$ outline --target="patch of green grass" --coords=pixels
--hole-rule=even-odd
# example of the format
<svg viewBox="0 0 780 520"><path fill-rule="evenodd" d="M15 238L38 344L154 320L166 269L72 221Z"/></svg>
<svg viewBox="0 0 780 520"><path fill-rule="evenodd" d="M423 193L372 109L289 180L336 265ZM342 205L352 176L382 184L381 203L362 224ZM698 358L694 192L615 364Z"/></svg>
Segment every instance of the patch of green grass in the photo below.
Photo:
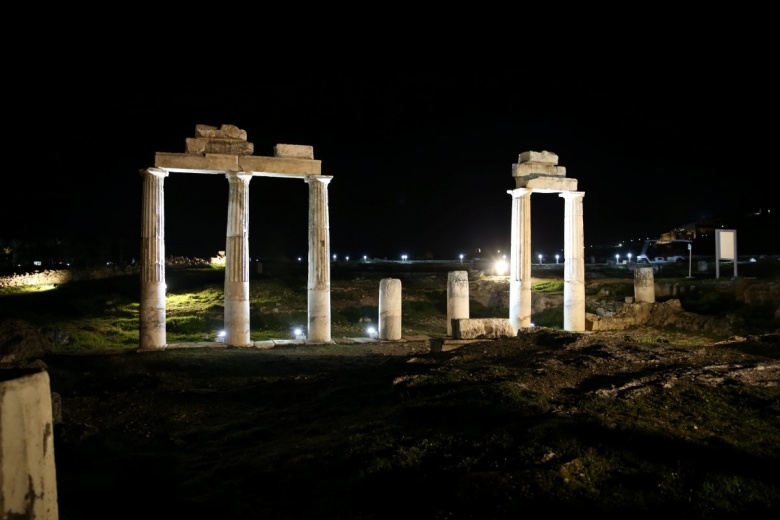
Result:
<svg viewBox="0 0 780 520"><path fill-rule="evenodd" d="M562 293L564 289L564 284L563 280L547 280L545 281L532 284L531 289L533 292L548 293Z"/></svg>

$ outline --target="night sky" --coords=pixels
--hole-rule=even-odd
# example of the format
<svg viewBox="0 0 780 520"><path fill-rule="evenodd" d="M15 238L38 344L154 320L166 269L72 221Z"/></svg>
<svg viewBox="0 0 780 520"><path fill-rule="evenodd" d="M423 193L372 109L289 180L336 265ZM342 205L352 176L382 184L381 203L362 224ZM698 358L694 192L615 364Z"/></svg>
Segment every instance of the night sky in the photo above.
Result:
<svg viewBox="0 0 780 520"><path fill-rule="evenodd" d="M514 62L494 67L413 67L393 66L278 69L258 66L253 77L212 77L203 69L177 68L179 80L162 76L160 67L143 70L77 68L65 77L16 85L12 103L25 110L23 118L8 125L18 146L5 152L11 159L2 205L0 236L2 240L50 240L75 238L119 244L124 261L138 254L140 242L142 169L154 166L155 152L183 153L196 125L235 125L246 131L257 155L271 156L276 143L310 145L331 180L328 188L332 253L340 257L455 258L460 254L508 249L511 211L512 165L523 151L553 151L584 194L585 247L647 238L706 217L776 208L773 116L776 112L775 82L763 68L735 74L724 67L724 59L683 57L673 63L660 58L608 63L586 62L567 68L551 64ZM209 257L224 249L228 188L225 176L172 173L165 181L167 254ZM250 183L249 251L253 258L306 258L308 186L303 180L256 177ZM534 252L552 256L563 249L563 200L555 194L532 195L532 244Z"/></svg>

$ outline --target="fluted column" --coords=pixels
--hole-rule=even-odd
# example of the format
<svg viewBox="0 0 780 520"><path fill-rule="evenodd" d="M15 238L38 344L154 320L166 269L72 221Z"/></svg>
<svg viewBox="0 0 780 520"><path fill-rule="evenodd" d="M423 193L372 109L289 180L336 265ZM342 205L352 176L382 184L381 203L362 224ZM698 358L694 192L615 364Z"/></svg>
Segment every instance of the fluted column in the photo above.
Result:
<svg viewBox="0 0 780 520"><path fill-rule="evenodd" d="M563 192L558 195L565 199L564 233L564 331L585 331L585 279L584 256L583 209L584 192Z"/></svg>
<svg viewBox="0 0 780 520"><path fill-rule="evenodd" d="M224 308L225 343L232 346L250 346L249 287L248 209L249 183L253 175L237 172L229 172L225 175L229 182L229 194L225 256L226 261L224 295L225 299Z"/></svg>
<svg viewBox="0 0 780 520"><path fill-rule="evenodd" d="M166 303L164 221L164 178L168 176L168 172L155 168L149 168L140 172L143 177L142 218L140 263L141 293L139 320L139 350L158 350L166 348Z"/></svg>
<svg viewBox="0 0 780 520"><path fill-rule="evenodd" d="M509 313L510 323L515 330L530 327L532 307L531 294L531 210L530 199L532 191L525 188L519 188L507 191L512 197L510 256L510 276Z"/></svg>
<svg viewBox="0 0 780 520"><path fill-rule="evenodd" d="M309 215L308 288L308 330L307 341L315 343L331 342L330 253L328 199L327 188L332 176L310 176L305 179L309 186Z"/></svg>

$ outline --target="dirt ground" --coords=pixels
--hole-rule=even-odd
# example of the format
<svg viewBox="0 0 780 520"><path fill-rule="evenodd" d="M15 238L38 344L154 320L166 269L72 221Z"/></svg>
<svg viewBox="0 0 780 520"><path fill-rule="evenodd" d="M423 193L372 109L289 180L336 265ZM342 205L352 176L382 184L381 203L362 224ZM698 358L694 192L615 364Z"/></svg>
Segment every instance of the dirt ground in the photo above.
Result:
<svg viewBox="0 0 780 520"><path fill-rule="evenodd" d="M347 458L351 436L368 434L395 419L392 409L415 396L418 377L456 370L468 374L472 385L496 377L496 370L512 370L514 384L555 401L557 419L577 416L578 397L597 395L629 402L686 381L704 385L751 385L775 389L780 384L780 334L735 338L715 343L706 338L645 328L618 332L576 333L540 329L507 339L475 341L432 354L428 340L337 345L289 345L270 349L196 348L149 353L46 357L52 388L61 397L61 421L56 427L56 455L61 519L162 517L205 518L395 518L429 497L419 486L441 491L421 476L413 490L401 482L385 483L380 490L355 484L360 468L332 461ZM406 518L430 518L421 514L406 513ZM453 512L449 518L474 518ZM361 500L362 491L375 498Z"/></svg>
<svg viewBox="0 0 780 520"><path fill-rule="evenodd" d="M97 353L45 354L36 363L48 371L54 396L55 446L60 519L189 518L363 518L484 518L470 510L457 507L475 502L431 475L394 473L391 481L372 481L365 476L367 460L355 450L359 440L374 436L379 445L408 437L424 443L426 436L443 428L479 442L491 434L491 426L471 423L468 417L469 401L458 393L504 380L552 405L553 412L537 420L577 426L581 400L596 396L627 404L661 394L682 384L711 387L764 389L775 394L780 390L780 334L775 329L758 334L740 330L724 335L643 325L626 330L575 333L541 327L520 331L518 337L464 342L445 341L443 352L432 351L432 337L409 335L402 341L357 341L336 336L332 344L280 344L270 348L233 348L215 343L143 353L132 350ZM424 394L418 383L425 379L443 379L437 398L446 404L407 415ZM754 469L780 491L775 458L751 461ZM510 497L492 497L487 483L478 496L492 507L515 511ZM536 498L552 512L582 512L556 506L556 495ZM626 280L594 279L602 293ZM679 513L679 504L647 510L659 514ZM767 410L771 428L777 428L777 411ZM555 453L542 454L544 464L556 464ZM444 319L428 324L436 330L446 330ZM768 509L777 513L780 501L776 495ZM686 461L686 446L672 455ZM539 484L517 483L518 492ZM492 513L489 518L509 518L517 515ZM361 281L369 289L376 286L376 279ZM401 431L400 438L384 437L390 431ZM496 295L487 293L477 296L489 302ZM537 427L532 419L523 429L530 431ZM458 376L459 382L448 387L447 379ZM697 457L722 456L718 450ZM655 457L646 453L640 448L636 457ZM617 518L636 511L621 510ZM707 518L692 514L676 517ZM607 427L620 431L620 423Z"/></svg>

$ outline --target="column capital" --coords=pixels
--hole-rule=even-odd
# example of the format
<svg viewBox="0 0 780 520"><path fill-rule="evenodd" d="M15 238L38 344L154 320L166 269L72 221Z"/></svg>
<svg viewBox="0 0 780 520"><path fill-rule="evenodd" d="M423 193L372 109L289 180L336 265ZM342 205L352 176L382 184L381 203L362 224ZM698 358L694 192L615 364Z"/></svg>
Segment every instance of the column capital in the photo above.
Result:
<svg viewBox="0 0 780 520"><path fill-rule="evenodd" d="M312 175L304 177L305 182L310 184L311 183L315 181L320 183L326 185L332 180L333 176L323 176Z"/></svg>
<svg viewBox="0 0 780 520"><path fill-rule="evenodd" d="M560 192L558 197L575 199L578 198L583 198L585 194L585 192L579 191L567 191L563 192Z"/></svg>
<svg viewBox="0 0 780 520"><path fill-rule="evenodd" d="M225 173L225 177L231 182L233 182L237 180L241 180L247 182L251 180L253 176L251 173L247 173L238 171L229 171Z"/></svg>
<svg viewBox="0 0 780 520"><path fill-rule="evenodd" d="M531 193L532 191L531 189L525 188L518 188L511 190L507 190L507 193L511 195L514 198L518 198L526 195Z"/></svg>
<svg viewBox="0 0 780 520"><path fill-rule="evenodd" d="M169 171L158 168L152 167L148 168L139 170L139 174L143 176L147 176L166 177L169 175Z"/></svg>

